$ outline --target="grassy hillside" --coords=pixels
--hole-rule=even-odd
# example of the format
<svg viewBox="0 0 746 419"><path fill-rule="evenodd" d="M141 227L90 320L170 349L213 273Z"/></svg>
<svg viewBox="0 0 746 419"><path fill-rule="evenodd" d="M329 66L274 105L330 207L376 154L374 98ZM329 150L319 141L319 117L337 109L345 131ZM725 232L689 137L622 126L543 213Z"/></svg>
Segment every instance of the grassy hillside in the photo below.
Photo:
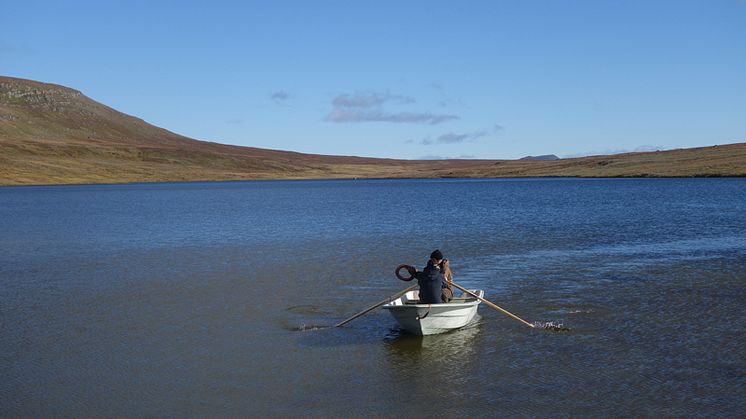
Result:
<svg viewBox="0 0 746 419"><path fill-rule="evenodd" d="M0 76L0 185L31 184L96 183L250 179L432 177L611 176L746 176L746 143L672 151L554 160L437 160L415 161L315 155L226 145L191 139L152 125L91 100L78 91L61 86Z"/></svg>

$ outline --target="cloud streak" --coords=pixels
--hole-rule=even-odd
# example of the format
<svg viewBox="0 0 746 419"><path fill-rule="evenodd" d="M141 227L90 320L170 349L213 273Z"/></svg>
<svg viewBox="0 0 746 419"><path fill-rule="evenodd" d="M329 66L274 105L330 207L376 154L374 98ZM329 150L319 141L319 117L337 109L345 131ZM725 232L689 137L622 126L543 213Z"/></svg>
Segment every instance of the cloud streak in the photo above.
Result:
<svg viewBox="0 0 746 419"><path fill-rule="evenodd" d="M352 95L348 94L339 95L333 99L332 104L335 108L369 108L382 105L387 102L392 102L400 104L408 104L415 103L415 100L411 97L399 95L393 95L386 93L357 93Z"/></svg>
<svg viewBox="0 0 746 419"><path fill-rule="evenodd" d="M288 100L290 96L286 91L282 90L275 92L271 94L270 99L277 104L281 104Z"/></svg>
<svg viewBox="0 0 746 419"><path fill-rule="evenodd" d="M350 123L381 122L403 124L423 124L434 125L460 118L456 115L425 112L395 111L388 111L384 109L384 105L407 105L416 103L415 99L407 96L384 93L369 92L365 93L343 94L336 96L332 101L332 109L323 120L334 123Z"/></svg>
<svg viewBox="0 0 746 419"><path fill-rule="evenodd" d="M425 145L438 144L455 144L462 143L469 140L474 140L488 135L486 131L479 131L477 132L460 134L454 133L448 133L440 135L435 138L426 138L421 141L421 144Z"/></svg>
<svg viewBox="0 0 746 419"><path fill-rule="evenodd" d="M453 115L410 112L406 112L388 113L380 110L360 111L341 108L335 108L327 115L326 120L330 122L339 123L381 122L400 123L420 123L434 125L451 120L458 119L458 116Z"/></svg>

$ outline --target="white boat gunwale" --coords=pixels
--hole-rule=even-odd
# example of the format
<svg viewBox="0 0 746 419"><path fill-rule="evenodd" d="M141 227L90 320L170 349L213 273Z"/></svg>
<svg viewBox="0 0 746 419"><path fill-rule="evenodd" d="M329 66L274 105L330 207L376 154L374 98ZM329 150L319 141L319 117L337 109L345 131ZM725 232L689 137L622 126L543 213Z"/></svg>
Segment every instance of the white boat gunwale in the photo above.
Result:
<svg viewBox="0 0 746 419"><path fill-rule="evenodd" d="M425 303L419 303L419 291L410 291L398 298L391 301L382 307L388 310L397 321L402 329L418 335L426 335L443 333L463 327L470 323L476 315L477 309L481 301L476 298L465 293L450 302L429 304ZM484 291L475 289L469 290L482 298Z"/></svg>

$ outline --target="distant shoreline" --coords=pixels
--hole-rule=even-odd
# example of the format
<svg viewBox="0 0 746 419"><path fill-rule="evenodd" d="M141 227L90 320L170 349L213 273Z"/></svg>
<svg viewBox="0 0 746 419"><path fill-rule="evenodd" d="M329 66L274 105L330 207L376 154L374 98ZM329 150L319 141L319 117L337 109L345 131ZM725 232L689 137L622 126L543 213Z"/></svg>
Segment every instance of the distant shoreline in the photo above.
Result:
<svg viewBox="0 0 746 419"><path fill-rule="evenodd" d="M168 181L143 181L121 182L89 183L49 183L27 184L0 184L1 188L38 187L75 186L114 186L137 185L172 184L224 183L259 182L290 182L339 181L408 180L539 180L543 179L552 180L618 180L627 179L631 180L648 179L652 180L659 179L741 179L746 178L746 174L742 175L712 175L690 176L526 176L504 177L388 177L353 178L346 177L336 178L289 178L257 179L223 179Z"/></svg>

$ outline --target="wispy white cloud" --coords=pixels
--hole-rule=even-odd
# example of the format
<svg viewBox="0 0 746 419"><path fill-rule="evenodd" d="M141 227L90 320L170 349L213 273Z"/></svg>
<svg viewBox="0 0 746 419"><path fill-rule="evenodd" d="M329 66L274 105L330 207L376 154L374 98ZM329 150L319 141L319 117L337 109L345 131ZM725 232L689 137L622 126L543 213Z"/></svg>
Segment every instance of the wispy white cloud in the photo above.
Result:
<svg viewBox="0 0 746 419"><path fill-rule="evenodd" d="M364 122L379 122L402 123L420 123L434 125L451 120L458 119L458 116L446 114L435 114L427 112L420 113L414 112L404 112L388 113L381 110L360 111L341 108L335 108L327 115L326 120L330 122L339 123Z"/></svg>
<svg viewBox="0 0 746 419"><path fill-rule="evenodd" d="M284 90L280 90L275 92L270 95L270 99L277 104L281 104L285 103L289 98L290 100L290 95L285 91Z"/></svg>
<svg viewBox="0 0 746 419"><path fill-rule="evenodd" d="M368 92L366 93L344 94L339 95L332 100L332 109L324 119L329 122L338 123L351 123L374 122L427 124L434 125L460 118L456 115L427 112L393 111L383 109L384 105L407 105L416 103L415 99L408 96L385 93Z"/></svg>
<svg viewBox="0 0 746 419"><path fill-rule="evenodd" d="M429 137L422 140L420 143L424 145L439 144L453 144L462 143L469 140L474 140L483 137L487 135L487 131L476 131L478 132L460 134L454 133L448 133L440 135L434 138Z"/></svg>
<svg viewBox="0 0 746 419"><path fill-rule="evenodd" d="M394 95L387 93L381 93L369 92L367 93L343 94L339 95L333 99L332 103L335 108L367 108L379 106L387 102L391 102L401 104L408 104L415 103L414 99L410 97L401 95Z"/></svg>

